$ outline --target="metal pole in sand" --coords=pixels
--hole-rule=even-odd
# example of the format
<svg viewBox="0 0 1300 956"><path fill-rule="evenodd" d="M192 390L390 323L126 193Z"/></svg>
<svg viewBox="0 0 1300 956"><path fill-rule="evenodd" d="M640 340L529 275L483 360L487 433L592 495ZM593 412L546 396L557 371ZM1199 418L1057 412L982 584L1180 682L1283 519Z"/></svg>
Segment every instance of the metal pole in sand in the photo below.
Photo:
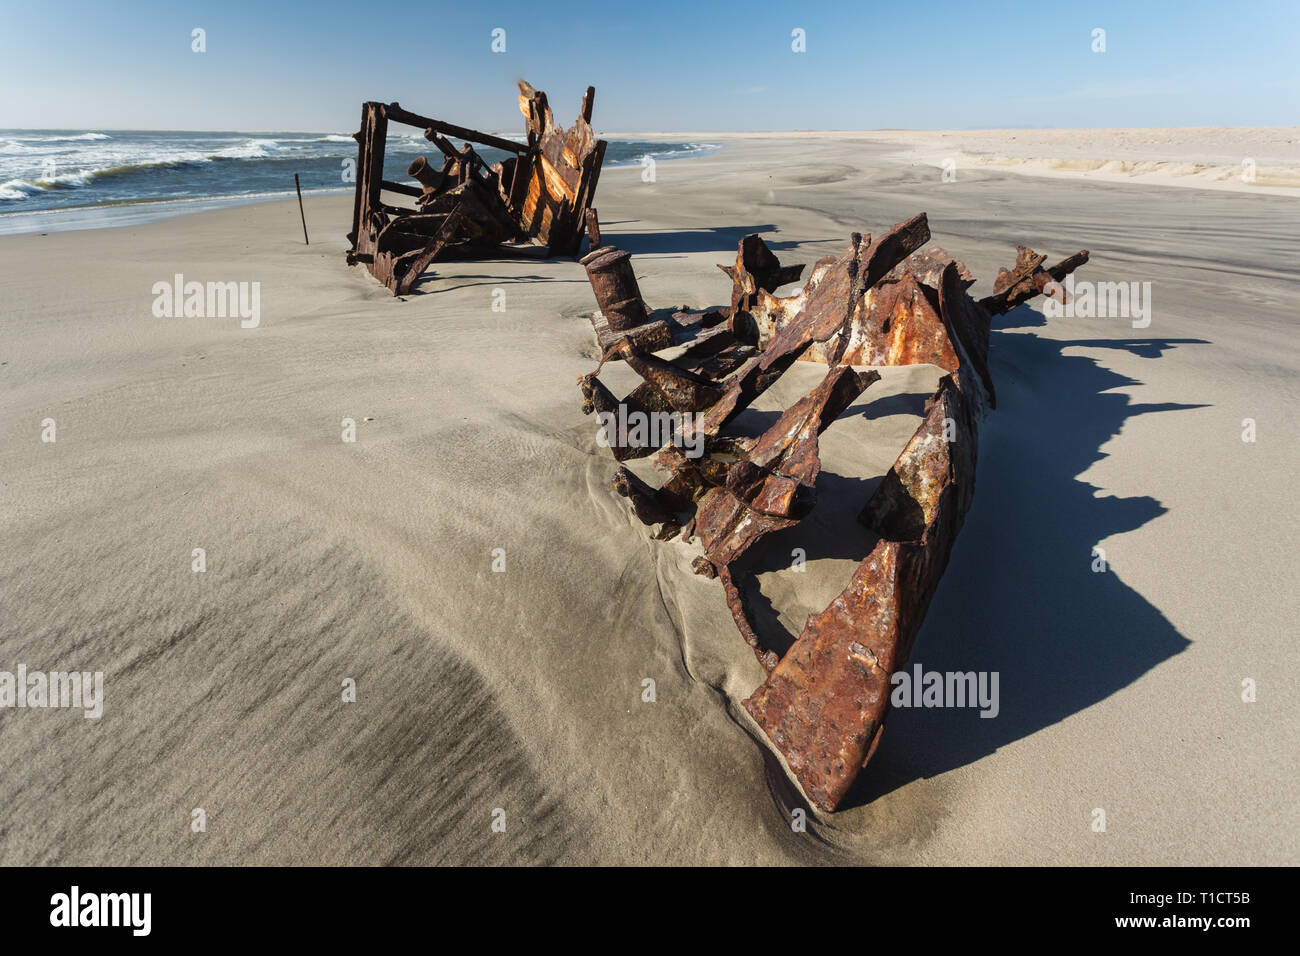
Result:
<svg viewBox="0 0 1300 956"><path fill-rule="evenodd" d="M294 176L300 210L300 215L302 218L305 244L309 245L309 241L305 221L305 214L303 210L301 191L299 180L299 174L295 173Z"/></svg>

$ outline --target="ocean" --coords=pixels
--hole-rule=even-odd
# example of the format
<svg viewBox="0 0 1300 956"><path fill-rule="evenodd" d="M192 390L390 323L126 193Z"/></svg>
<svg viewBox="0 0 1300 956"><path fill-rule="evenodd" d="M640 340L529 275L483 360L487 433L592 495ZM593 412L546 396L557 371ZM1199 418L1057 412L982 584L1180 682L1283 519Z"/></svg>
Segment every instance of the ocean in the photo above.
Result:
<svg viewBox="0 0 1300 956"><path fill-rule="evenodd" d="M46 130L0 130L0 235L127 224L239 203L294 196L294 174L298 173L304 193L350 192L357 150L353 137L347 133ZM685 142L651 142L609 139L605 166L640 164L647 155L657 161L701 155L719 147L712 144ZM427 155L436 167L442 162L436 148L415 130L390 129L384 178L411 182L405 168L416 156ZM489 164L507 155L488 147L475 147Z"/></svg>

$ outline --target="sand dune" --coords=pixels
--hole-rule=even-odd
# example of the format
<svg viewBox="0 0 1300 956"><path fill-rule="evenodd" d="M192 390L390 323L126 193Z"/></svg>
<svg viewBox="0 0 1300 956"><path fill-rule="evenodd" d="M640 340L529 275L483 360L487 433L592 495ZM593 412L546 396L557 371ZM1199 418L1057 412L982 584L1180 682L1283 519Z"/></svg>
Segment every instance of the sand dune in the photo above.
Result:
<svg viewBox="0 0 1300 956"><path fill-rule="evenodd" d="M933 167L933 176L962 176L976 168L990 166L1007 171L1036 176L1186 187L1294 197L1300 195L1300 127L1208 127L1204 128L1122 129L883 130L770 133L697 132L683 135L723 142L765 139L778 135L798 141L811 140L857 141L895 147L886 157L903 163ZM663 134L642 133L626 135L652 139Z"/></svg>

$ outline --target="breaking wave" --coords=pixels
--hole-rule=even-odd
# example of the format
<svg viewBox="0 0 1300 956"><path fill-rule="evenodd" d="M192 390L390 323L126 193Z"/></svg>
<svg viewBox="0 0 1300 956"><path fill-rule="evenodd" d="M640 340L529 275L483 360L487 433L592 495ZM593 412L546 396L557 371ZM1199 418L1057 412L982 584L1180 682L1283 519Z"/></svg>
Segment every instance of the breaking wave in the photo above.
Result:
<svg viewBox="0 0 1300 956"><path fill-rule="evenodd" d="M42 187L28 181L19 179L11 179L0 184L0 200L21 200L44 191Z"/></svg>
<svg viewBox="0 0 1300 956"><path fill-rule="evenodd" d="M108 140L113 138L106 134L97 132L88 132L72 135L51 134L29 135L12 135L9 139L29 142L44 143L92 141Z"/></svg>

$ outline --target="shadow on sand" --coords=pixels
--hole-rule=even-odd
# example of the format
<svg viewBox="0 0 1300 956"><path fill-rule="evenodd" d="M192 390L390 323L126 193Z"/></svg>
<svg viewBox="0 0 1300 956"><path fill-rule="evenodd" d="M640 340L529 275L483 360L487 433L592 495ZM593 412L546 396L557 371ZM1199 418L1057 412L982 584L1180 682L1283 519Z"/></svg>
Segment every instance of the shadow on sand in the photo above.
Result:
<svg viewBox="0 0 1300 956"><path fill-rule="evenodd" d="M778 229L773 224L639 232L625 232L608 228L611 224L602 224L602 244L617 246L635 255L648 254L678 254L702 252L731 253L727 261L734 261L739 240L752 233L761 233L768 247L774 251L786 250L796 247L801 243L770 238Z"/></svg>
<svg viewBox="0 0 1300 956"><path fill-rule="evenodd" d="M549 284L562 284L573 283L587 285L588 281L585 276L569 279L560 279L543 275L525 275L505 276L456 274L439 276L436 271L430 271L418 279L411 294L440 294L477 286L502 286L514 284L528 284L536 282L545 282ZM444 285L449 281L458 281L457 285ZM484 261L504 261L502 260L480 260ZM465 281L479 279L484 281Z"/></svg>
<svg viewBox="0 0 1300 956"><path fill-rule="evenodd" d="M1132 416L1205 407L1178 403L1138 404L1109 390L1140 383L1109 370L1093 358L1065 354L1069 348L1120 349L1151 359L1181 345L1210 344L1204 340L1161 338L1059 341L1009 329L1045 324L1041 315L1023 307L1003 317L993 334L992 355L1000 402L982 427L976 497L907 666L922 664L926 671L998 671L1000 712L992 719L979 717L978 709L894 708L878 751L841 806L860 806L909 782L961 767L1102 701L1185 648L1189 643L1157 608L1126 584L1114 568L1093 572L1093 548L1109 536L1132 531L1168 510L1154 497L1097 497L1095 487L1077 477L1106 455L1102 448Z"/></svg>

